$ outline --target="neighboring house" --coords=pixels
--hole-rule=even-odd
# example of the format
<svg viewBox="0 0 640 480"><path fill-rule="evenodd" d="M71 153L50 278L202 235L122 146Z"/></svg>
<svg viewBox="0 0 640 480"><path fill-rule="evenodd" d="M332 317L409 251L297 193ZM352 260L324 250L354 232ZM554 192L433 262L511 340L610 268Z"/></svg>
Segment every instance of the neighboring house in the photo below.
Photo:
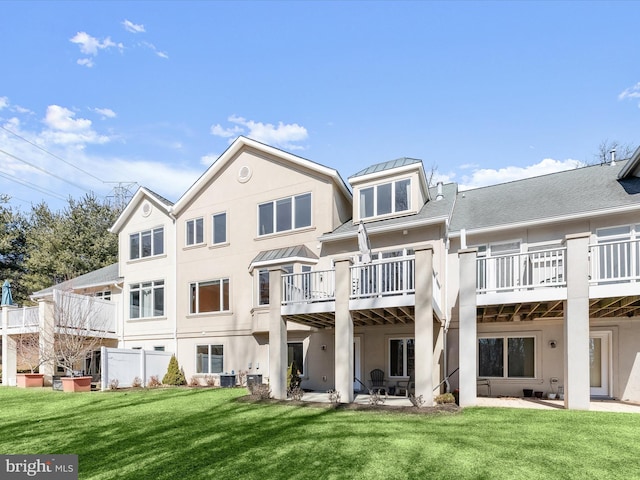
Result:
<svg viewBox="0 0 640 480"><path fill-rule="evenodd" d="M119 284L122 288L117 325L118 347L174 351L188 378L243 371L264 376L277 399L286 397L286 368L293 361L300 372L303 389L340 391L342 401L351 402L356 391L369 387L371 370L383 370L386 387L405 388L410 380L429 405L435 392L459 388L461 406L474 405L479 393L522 396L523 388L548 393L564 390L566 408L588 409L591 395L640 402L640 149L628 161L599 165L461 192L455 184L428 186L421 160L402 158L369 167L343 181L338 171L240 136L175 204L142 187L111 229L120 236Z"/></svg>

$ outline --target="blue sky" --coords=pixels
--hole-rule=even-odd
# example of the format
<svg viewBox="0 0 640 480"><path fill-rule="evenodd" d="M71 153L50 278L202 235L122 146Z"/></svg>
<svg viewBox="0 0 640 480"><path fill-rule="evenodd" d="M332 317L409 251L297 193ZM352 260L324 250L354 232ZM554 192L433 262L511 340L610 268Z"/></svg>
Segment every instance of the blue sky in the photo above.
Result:
<svg viewBox="0 0 640 480"><path fill-rule="evenodd" d="M632 145L640 145L640 2L250 2L55 2L0 1L0 160L0 192L12 196L11 204L23 209L43 200L58 210L69 196L78 197L89 191L108 197L116 182L137 182L175 201L240 133L338 170L344 179L368 165L404 156L422 159L426 168L437 167L438 178L469 188L559 170L594 161L600 142L609 139Z"/></svg>

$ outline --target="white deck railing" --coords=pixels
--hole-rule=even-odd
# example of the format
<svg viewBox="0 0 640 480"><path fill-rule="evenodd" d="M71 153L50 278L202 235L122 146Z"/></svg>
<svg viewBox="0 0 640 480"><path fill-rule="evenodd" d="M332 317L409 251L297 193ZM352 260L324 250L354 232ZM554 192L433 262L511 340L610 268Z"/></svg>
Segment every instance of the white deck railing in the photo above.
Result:
<svg viewBox="0 0 640 480"><path fill-rule="evenodd" d="M477 259L476 278L477 293L482 293L508 291L527 290L536 288L559 287L566 285L566 247L530 252L490 257L481 257Z"/></svg>
<svg viewBox="0 0 640 480"><path fill-rule="evenodd" d="M8 311L8 319L7 328L17 328L39 326L39 308L35 306L33 307L23 307L19 309L13 309Z"/></svg>
<svg viewBox="0 0 640 480"><path fill-rule="evenodd" d="M390 295L403 295L415 293L415 261L414 257L398 257L390 259L385 259L372 261L371 263L350 266L352 291L351 296L352 299L358 299Z"/></svg>
<svg viewBox="0 0 640 480"><path fill-rule="evenodd" d="M116 332L116 306L113 302L88 296L75 294L67 292L61 292L56 290L54 293L54 315L56 327L65 328L71 330L85 330L93 332Z"/></svg>
<svg viewBox="0 0 640 480"><path fill-rule="evenodd" d="M640 240L624 240L590 245L591 259L591 284L602 284L628 282L632 282L640 280Z"/></svg>
<svg viewBox="0 0 640 480"><path fill-rule="evenodd" d="M335 270L323 270L300 273L284 274L282 277L283 286L282 291L282 305L300 303L319 302L335 300Z"/></svg>

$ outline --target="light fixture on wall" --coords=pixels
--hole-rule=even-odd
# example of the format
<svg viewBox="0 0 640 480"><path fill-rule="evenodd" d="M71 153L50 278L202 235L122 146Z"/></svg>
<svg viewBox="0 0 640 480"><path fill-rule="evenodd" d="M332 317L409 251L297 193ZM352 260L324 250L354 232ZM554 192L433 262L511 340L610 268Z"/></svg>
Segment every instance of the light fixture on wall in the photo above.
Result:
<svg viewBox="0 0 640 480"><path fill-rule="evenodd" d="M323 344L322 346L321 344L321 350L325 351L327 348L327 346Z"/></svg>
<svg viewBox="0 0 640 480"><path fill-rule="evenodd" d="M554 349L555 348L557 347L557 341L555 340L550 340L549 343L550 348Z"/></svg>

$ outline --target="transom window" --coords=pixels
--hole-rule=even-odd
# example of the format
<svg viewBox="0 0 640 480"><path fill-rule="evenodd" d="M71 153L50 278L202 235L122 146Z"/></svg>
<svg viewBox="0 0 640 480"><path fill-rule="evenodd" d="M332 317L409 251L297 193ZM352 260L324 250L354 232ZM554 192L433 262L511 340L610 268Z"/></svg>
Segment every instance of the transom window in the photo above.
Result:
<svg viewBox="0 0 640 480"><path fill-rule="evenodd" d="M415 371L415 342L413 338L397 338L389 340L389 376L394 377L407 377Z"/></svg>
<svg viewBox="0 0 640 480"><path fill-rule="evenodd" d="M186 221L186 245L191 245L202 244L204 241L204 218L197 218L190 220Z"/></svg>
<svg viewBox="0 0 640 480"><path fill-rule="evenodd" d="M535 378L535 336L527 336L525 337L487 337L478 339L478 376L483 377L512 378Z"/></svg>
<svg viewBox="0 0 640 480"><path fill-rule="evenodd" d="M214 245L227 243L227 224L226 211L221 213L215 214L212 217L212 242Z"/></svg>
<svg viewBox="0 0 640 480"><path fill-rule="evenodd" d="M224 371L224 349L223 345L196 345L196 373L206 373L204 374L221 373Z"/></svg>
<svg viewBox="0 0 640 480"><path fill-rule="evenodd" d="M306 193L269 202L258 205L258 235L260 236L303 228L311 226L311 193Z"/></svg>
<svg viewBox="0 0 640 480"><path fill-rule="evenodd" d="M229 311L229 278L202 282L195 282L190 284L190 314L203 313Z"/></svg>
<svg viewBox="0 0 640 480"><path fill-rule="evenodd" d="M130 318L144 318L164 316L164 280L132 284L130 286Z"/></svg>
<svg viewBox="0 0 640 480"><path fill-rule="evenodd" d="M360 218L366 218L406 211L411 208L410 202L411 194L411 183L410 178L382 184L360 189Z"/></svg>
<svg viewBox="0 0 640 480"><path fill-rule="evenodd" d="M164 254L164 230L162 226L154 229L130 234L130 258L131 260Z"/></svg>

